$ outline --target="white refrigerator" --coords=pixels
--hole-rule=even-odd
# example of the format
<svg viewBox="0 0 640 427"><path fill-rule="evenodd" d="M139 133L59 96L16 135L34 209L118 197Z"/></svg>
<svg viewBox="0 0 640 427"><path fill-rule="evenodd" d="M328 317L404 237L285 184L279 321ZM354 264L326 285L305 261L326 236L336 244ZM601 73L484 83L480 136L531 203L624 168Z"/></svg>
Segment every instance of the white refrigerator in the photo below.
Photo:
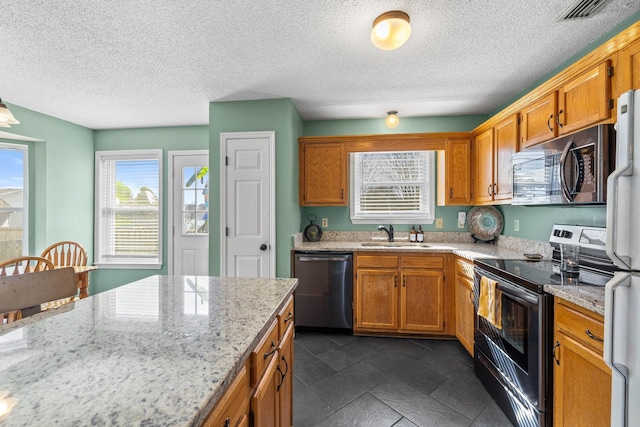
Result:
<svg viewBox="0 0 640 427"><path fill-rule="evenodd" d="M605 322L604 355L605 362L612 368L612 405L611 426L640 426L640 211L640 90L626 92L618 99L616 132L616 165L607 182L607 254L621 271L616 272L613 279L605 286Z"/></svg>

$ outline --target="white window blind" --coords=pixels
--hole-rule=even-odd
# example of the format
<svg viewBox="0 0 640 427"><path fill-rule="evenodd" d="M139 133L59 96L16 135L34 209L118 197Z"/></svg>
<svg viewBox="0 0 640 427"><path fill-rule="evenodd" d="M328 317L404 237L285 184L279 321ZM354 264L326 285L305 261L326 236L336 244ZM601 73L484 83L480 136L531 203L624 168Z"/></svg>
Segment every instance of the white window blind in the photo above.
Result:
<svg viewBox="0 0 640 427"><path fill-rule="evenodd" d="M434 153L429 151L415 151L411 152L387 152L353 153L351 159L351 218L353 223L370 223L384 220L391 223L406 223L410 221L429 223L433 221L434 213Z"/></svg>
<svg viewBox="0 0 640 427"><path fill-rule="evenodd" d="M97 266L119 268L161 268L161 206L162 150L142 150L140 151L108 151L96 153L96 239L95 262Z"/></svg>

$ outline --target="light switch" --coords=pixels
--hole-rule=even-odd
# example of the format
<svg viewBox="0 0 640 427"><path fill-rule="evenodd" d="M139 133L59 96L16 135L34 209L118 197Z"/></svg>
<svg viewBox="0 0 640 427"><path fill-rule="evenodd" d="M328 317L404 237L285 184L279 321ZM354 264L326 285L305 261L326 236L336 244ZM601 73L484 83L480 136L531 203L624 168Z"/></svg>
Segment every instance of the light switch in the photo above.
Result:
<svg viewBox="0 0 640 427"><path fill-rule="evenodd" d="M466 212L462 211L461 210L458 214L457 219L458 217L458 228L464 228L465 226L466 216Z"/></svg>
<svg viewBox="0 0 640 427"><path fill-rule="evenodd" d="M436 218L435 225L436 228L439 229L443 228L443 219L441 218Z"/></svg>

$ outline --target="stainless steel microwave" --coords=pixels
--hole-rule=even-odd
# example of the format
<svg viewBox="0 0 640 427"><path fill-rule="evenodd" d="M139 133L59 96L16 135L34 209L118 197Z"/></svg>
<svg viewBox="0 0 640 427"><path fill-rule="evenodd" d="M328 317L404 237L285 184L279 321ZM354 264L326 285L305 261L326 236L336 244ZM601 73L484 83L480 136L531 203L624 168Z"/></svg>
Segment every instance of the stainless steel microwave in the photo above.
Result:
<svg viewBox="0 0 640 427"><path fill-rule="evenodd" d="M600 125L552 140L513 154L513 205L576 204L604 204L606 200L606 184L608 175L614 169L615 155L615 131L613 125Z"/></svg>

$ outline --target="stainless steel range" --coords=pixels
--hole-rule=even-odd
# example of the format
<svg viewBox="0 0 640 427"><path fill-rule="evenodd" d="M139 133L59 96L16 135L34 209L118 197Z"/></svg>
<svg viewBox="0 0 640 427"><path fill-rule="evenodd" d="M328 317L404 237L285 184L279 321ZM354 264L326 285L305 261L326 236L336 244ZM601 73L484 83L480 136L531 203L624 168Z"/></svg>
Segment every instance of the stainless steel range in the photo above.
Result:
<svg viewBox="0 0 640 427"><path fill-rule="evenodd" d="M525 427L552 426L552 377L551 352L553 340L553 297L544 291L544 285L568 286L592 285L603 286L612 278L614 268L605 251L606 233L605 228L561 225L555 225L549 241L553 249L553 260L499 259L479 259L475 261L475 304L477 312L475 327L475 371L487 389L515 425ZM560 271L560 244L572 243L580 246L579 273L566 274Z"/></svg>

